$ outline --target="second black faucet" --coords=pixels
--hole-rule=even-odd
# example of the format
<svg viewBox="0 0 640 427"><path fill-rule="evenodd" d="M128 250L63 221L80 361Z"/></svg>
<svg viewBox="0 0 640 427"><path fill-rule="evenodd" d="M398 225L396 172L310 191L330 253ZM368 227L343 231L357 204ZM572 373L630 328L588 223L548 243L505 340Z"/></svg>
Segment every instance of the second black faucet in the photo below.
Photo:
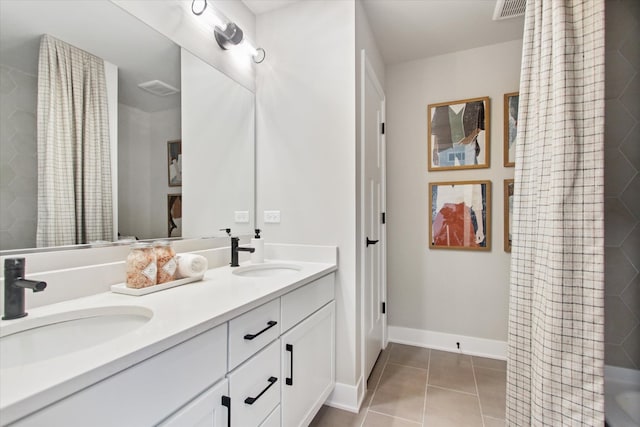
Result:
<svg viewBox="0 0 640 427"><path fill-rule="evenodd" d="M255 252L255 248L251 247L239 247L239 237L231 237L231 260L230 267L239 267L238 251L245 251L251 253Z"/></svg>

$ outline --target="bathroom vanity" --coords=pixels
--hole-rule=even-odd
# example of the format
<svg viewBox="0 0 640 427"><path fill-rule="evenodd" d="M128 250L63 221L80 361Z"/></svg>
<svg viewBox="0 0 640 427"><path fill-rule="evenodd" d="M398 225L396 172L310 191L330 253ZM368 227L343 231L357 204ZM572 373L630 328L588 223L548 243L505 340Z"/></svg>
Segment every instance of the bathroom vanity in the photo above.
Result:
<svg viewBox="0 0 640 427"><path fill-rule="evenodd" d="M32 357L27 364L7 362L0 371L0 425L5 426L40 426L44 425L91 426L292 426L308 425L335 386L335 262L270 261L264 264L244 265L235 269L225 266L208 270L203 281L139 297L107 292L31 309L27 318L2 323L3 335L11 328L20 328L20 322L31 322L30 327L58 322L64 317L82 326L83 319L102 318L125 322L131 329L112 334L103 342L82 345L84 335L101 336L100 324L95 330L83 326L65 342L57 343L59 354Z"/></svg>

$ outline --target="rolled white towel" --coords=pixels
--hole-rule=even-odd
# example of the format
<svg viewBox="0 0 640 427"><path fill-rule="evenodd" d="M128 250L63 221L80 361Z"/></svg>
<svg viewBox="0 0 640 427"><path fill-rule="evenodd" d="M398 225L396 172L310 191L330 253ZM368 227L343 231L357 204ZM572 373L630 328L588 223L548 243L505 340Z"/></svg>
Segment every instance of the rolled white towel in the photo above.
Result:
<svg viewBox="0 0 640 427"><path fill-rule="evenodd" d="M208 270L208 261L204 256L188 253L177 255L177 271L176 271L178 278L189 278L203 275Z"/></svg>

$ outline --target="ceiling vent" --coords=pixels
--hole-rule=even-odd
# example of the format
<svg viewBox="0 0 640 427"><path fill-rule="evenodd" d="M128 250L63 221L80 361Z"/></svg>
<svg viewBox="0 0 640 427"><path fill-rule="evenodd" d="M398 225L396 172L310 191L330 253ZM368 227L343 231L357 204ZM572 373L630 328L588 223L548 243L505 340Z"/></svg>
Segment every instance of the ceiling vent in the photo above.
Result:
<svg viewBox="0 0 640 427"><path fill-rule="evenodd" d="M150 81L138 84L138 87L146 91L158 96L166 96L174 94L179 92L178 89L163 82L158 80Z"/></svg>
<svg viewBox="0 0 640 427"><path fill-rule="evenodd" d="M522 16L525 12L526 0L498 0L494 11L493 20L500 20Z"/></svg>

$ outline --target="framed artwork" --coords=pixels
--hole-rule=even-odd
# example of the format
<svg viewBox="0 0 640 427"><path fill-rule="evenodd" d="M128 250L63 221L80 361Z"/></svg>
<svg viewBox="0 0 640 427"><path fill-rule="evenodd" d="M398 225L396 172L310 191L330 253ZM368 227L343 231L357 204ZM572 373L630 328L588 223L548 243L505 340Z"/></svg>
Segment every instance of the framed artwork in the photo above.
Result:
<svg viewBox="0 0 640 427"><path fill-rule="evenodd" d="M182 235L181 219L182 215L182 209L181 205L182 203L182 199L181 194L167 194L167 204L168 222L167 220L168 230L167 237L181 237Z"/></svg>
<svg viewBox="0 0 640 427"><path fill-rule="evenodd" d="M518 92L504 94L504 138L503 142L504 146L503 150L504 166L507 167L515 167L515 149L517 130L519 92Z"/></svg>
<svg viewBox="0 0 640 427"><path fill-rule="evenodd" d="M428 170L433 171L484 168L488 168L490 160L489 150L490 148L489 97L482 97L463 100L433 104L428 105Z"/></svg>
<svg viewBox="0 0 640 427"><path fill-rule="evenodd" d="M168 186L173 187L182 186L181 159L181 140L175 140L173 141L168 141L167 145L168 147Z"/></svg>
<svg viewBox="0 0 640 427"><path fill-rule="evenodd" d="M430 202L429 247L435 249L490 250L490 233L491 181L458 181L456 182L443 182L429 183Z"/></svg>
<svg viewBox="0 0 640 427"><path fill-rule="evenodd" d="M513 206L514 184L514 179L505 179L504 182L504 248L505 252L511 252L512 230Z"/></svg>

